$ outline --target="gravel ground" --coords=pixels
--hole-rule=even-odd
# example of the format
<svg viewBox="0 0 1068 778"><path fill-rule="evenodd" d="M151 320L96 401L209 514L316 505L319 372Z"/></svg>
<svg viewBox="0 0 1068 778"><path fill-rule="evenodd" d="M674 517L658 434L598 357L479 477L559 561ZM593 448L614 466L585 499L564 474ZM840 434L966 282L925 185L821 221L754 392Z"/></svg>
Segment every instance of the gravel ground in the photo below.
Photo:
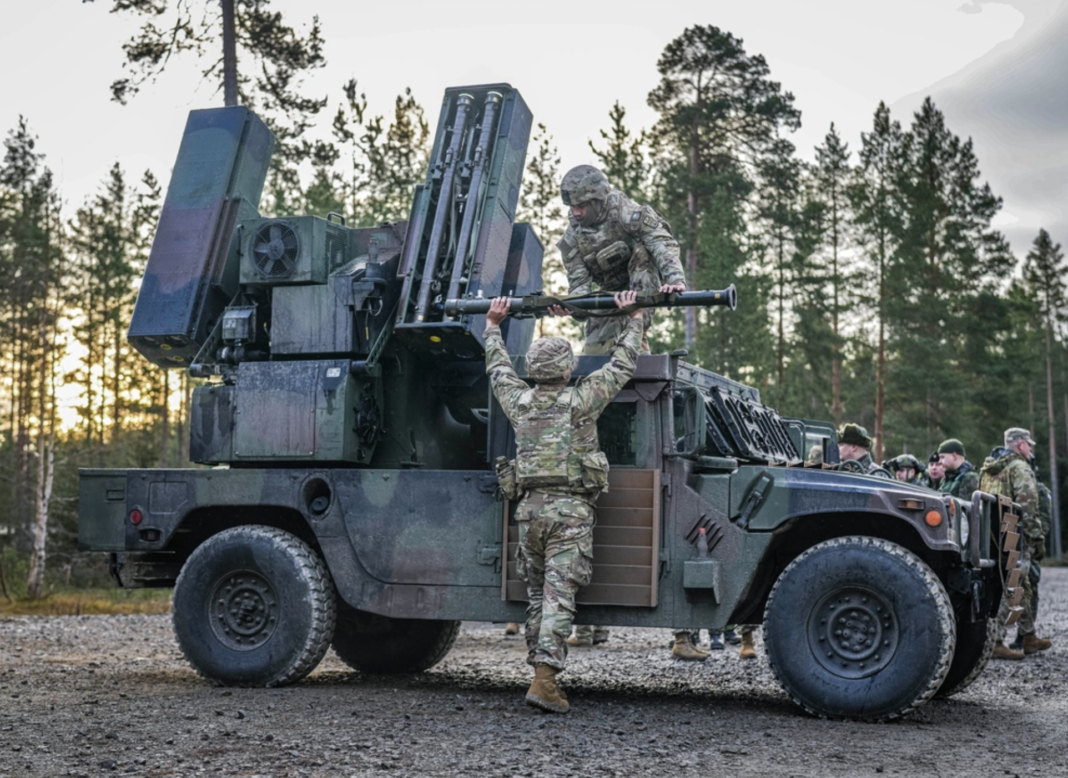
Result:
<svg viewBox="0 0 1068 778"><path fill-rule="evenodd" d="M927 776L1068 775L1065 739L1068 703L1068 568L1044 571L1039 631L1055 639L1053 649L1018 662L994 662L973 686L950 701L933 701L905 720L885 725L822 721L806 715L779 690L764 658L742 662L731 647L703 663L678 663L669 658L667 630L615 629L607 646L573 650L565 683L573 708L567 716L546 715L522 703L529 678L521 638L503 636L503 625L466 624L446 661L420 676L370 677L351 671L331 653L308 679L295 687L265 690L219 689L199 679L180 657L167 616L24 617L0 620L0 776L95 776L121 773L148 776L342 776L379 774L513 776L707 775L725 772L732 776Z"/></svg>

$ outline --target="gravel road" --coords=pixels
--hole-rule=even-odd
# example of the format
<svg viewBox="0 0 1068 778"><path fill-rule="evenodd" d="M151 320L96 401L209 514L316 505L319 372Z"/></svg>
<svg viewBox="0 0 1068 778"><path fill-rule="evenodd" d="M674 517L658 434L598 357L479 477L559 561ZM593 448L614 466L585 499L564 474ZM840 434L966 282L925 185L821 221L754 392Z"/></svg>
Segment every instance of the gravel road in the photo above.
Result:
<svg viewBox="0 0 1068 778"><path fill-rule="evenodd" d="M1054 649L1019 662L997 662L968 690L949 701L934 701L903 721L883 725L825 721L808 717L779 690L764 658L742 662L731 648L703 663L683 664L669 658L667 630L615 629L607 646L573 650L565 683L573 708L567 716L546 715L522 704L529 678L521 638L503 636L503 625L466 624L446 661L420 676L370 677L351 671L331 653L309 679L291 688L260 690L214 688L197 677L181 658L167 616L99 616L0 619L0 776L337 776L389 774L504 776L630 776L634 775L825 776L1068 776L1068 568L1044 570L1039 632L1054 638Z"/></svg>

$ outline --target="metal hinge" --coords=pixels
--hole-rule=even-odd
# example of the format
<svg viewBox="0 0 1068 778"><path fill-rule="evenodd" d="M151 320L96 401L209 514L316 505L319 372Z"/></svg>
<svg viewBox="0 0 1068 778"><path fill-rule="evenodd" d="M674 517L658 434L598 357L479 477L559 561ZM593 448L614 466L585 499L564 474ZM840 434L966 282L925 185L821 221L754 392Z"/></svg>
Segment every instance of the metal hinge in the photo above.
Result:
<svg viewBox="0 0 1068 778"><path fill-rule="evenodd" d="M501 544L483 545L479 546L477 550L477 560L479 565L492 565L499 569L499 564L501 557Z"/></svg>

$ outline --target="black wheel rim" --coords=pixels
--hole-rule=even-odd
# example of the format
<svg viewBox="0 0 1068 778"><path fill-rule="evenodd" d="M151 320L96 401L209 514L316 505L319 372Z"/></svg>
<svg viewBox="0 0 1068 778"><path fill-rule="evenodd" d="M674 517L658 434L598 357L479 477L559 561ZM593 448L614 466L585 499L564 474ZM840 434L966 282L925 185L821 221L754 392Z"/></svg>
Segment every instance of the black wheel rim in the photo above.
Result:
<svg viewBox="0 0 1068 778"><path fill-rule="evenodd" d="M886 667L891 661L898 648L900 631L896 614L886 599L876 592L860 587L841 587L826 595L809 615L807 632L810 650L820 665L830 673L846 679L860 679L873 675Z"/></svg>
<svg viewBox="0 0 1068 778"><path fill-rule="evenodd" d="M274 632L277 625L278 597L272 584L259 573L251 571L240 571L226 576L215 585L211 598L211 625L216 638L228 648L240 651L254 649L266 643Z"/></svg>

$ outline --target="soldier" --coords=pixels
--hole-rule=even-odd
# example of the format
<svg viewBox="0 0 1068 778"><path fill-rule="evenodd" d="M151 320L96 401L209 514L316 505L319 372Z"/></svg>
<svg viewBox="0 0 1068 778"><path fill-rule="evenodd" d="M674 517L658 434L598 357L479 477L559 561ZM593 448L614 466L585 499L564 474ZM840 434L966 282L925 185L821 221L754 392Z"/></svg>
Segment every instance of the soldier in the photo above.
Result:
<svg viewBox="0 0 1068 778"><path fill-rule="evenodd" d="M1023 652L1015 651L1004 643L1007 619L1010 607L1008 597L1003 598L998 615L998 641L992 654L993 658L1020 660L1024 655L1051 648L1051 641L1036 635L1033 615L1030 610L1030 598L1029 568L1032 557L1045 555L1044 537L1038 515L1039 506L1037 482L1027 461L1035 444L1027 429L1010 427L1004 434L1004 447L996 447L981 468L979 489L995 495L1004 495L1021 506L1020 526L1017 531L1021 534L1022 550L1020 558L1021 582L1024 588L1023 610L1017 623L1017 633L1022 636Z"/></svg>
<svg viewBox="0 0 1068 778"><path fill-rule="evenodd" d="M903 454L888 461L884 466L893 473L896 480L915 485L920 484L920 478L923 474L925 469L924 465L914 456L910 454Z"/></svg>
<svg viewBox="0 0 1068 778"><path fill-rule="evenodd" d="M592 574L592 538L595 498L607 488L608 461L598 447L596 420L634 373L642 335L641 308L629 316L607 364L571 388L568 384L575 360L570 344L563 338L539 338L526 353L527 372L536 384L531 389L514 371L499 328L510 307L510 298L495 298L487 315L485 336L487 369L493 392L515 429L517 454L514 466L515 480L521 498L516 514L520 536L516 560L520 578L527 582L528 604L525 631L529 663L535 667L535 677L526 695L527 703L550 712L567 713L570 704L554 679L564 669L578 589L588 584ZM635 291L617 293L616 303L621 309L636 300Z"/></svg>
<svg viewBox="0 0 1068 778"><path fill-rule="evenodd" d="M873 463L869 451L873 442L865 428L853 423L843 425L838 432L838 441L840 462L838 469L850 472L855 472L890 479L894 477L885 469Z"/></svg>
<svg viewBox="0 0 1068 778"><path fill-rule="evenodd" d="M971 500L973 492L979 489L979 475L974 466L966 460L965 449L961 441L954 439L948 439L938 446L939 459L944 471L944 477L939 491L967 501Z"/></svg>
<svg viewBox="0 0 1068 778"><path fill-rule="evenodd" d="M1038 492L1038 515L1044 538L1048 538L1052 520L1052 495L1050 489L1040 480L1036 457L1032 454L1028 459L1032 470L1035 475ZM1039 586L1041 578L1041 562L1044 558L1044 546L1039 554L1032 556L1028 574L1031 591L1029 596L1031 619L1037 619L1037 610L1039 599ZM1010 646L1017 651L1023 651L1023 637L1018 630L1017 638Z"/></svg>
<svg viewBox="0 0 1068 778"><path fill-rule="evenodd" d="M561 193L564 204L569 207L569 224L559 244L569 283L569 296L591 293L595 284L601 291L680 292L686 291L685 276L679 257L679 244L670 232L670 226L651 206L637 204L611 185L603 173L591 165L580 165L567 172L561 181ZM584 355L603 355L609 352L623 325L620 317L587 316L585 327ZM647 309L644 315L644 329L648 329L653 319L653 310ZM641 353L649 353L647 336L643 330Z"/></svg>
<svg viewBox="0 0 1068 778"><path fill-rule="evenodd" d="M940 457L936 449L929 457L927 471L919 478L919 485L932 490L938 491L944 479L944 468L941 463Z"/></svg>

